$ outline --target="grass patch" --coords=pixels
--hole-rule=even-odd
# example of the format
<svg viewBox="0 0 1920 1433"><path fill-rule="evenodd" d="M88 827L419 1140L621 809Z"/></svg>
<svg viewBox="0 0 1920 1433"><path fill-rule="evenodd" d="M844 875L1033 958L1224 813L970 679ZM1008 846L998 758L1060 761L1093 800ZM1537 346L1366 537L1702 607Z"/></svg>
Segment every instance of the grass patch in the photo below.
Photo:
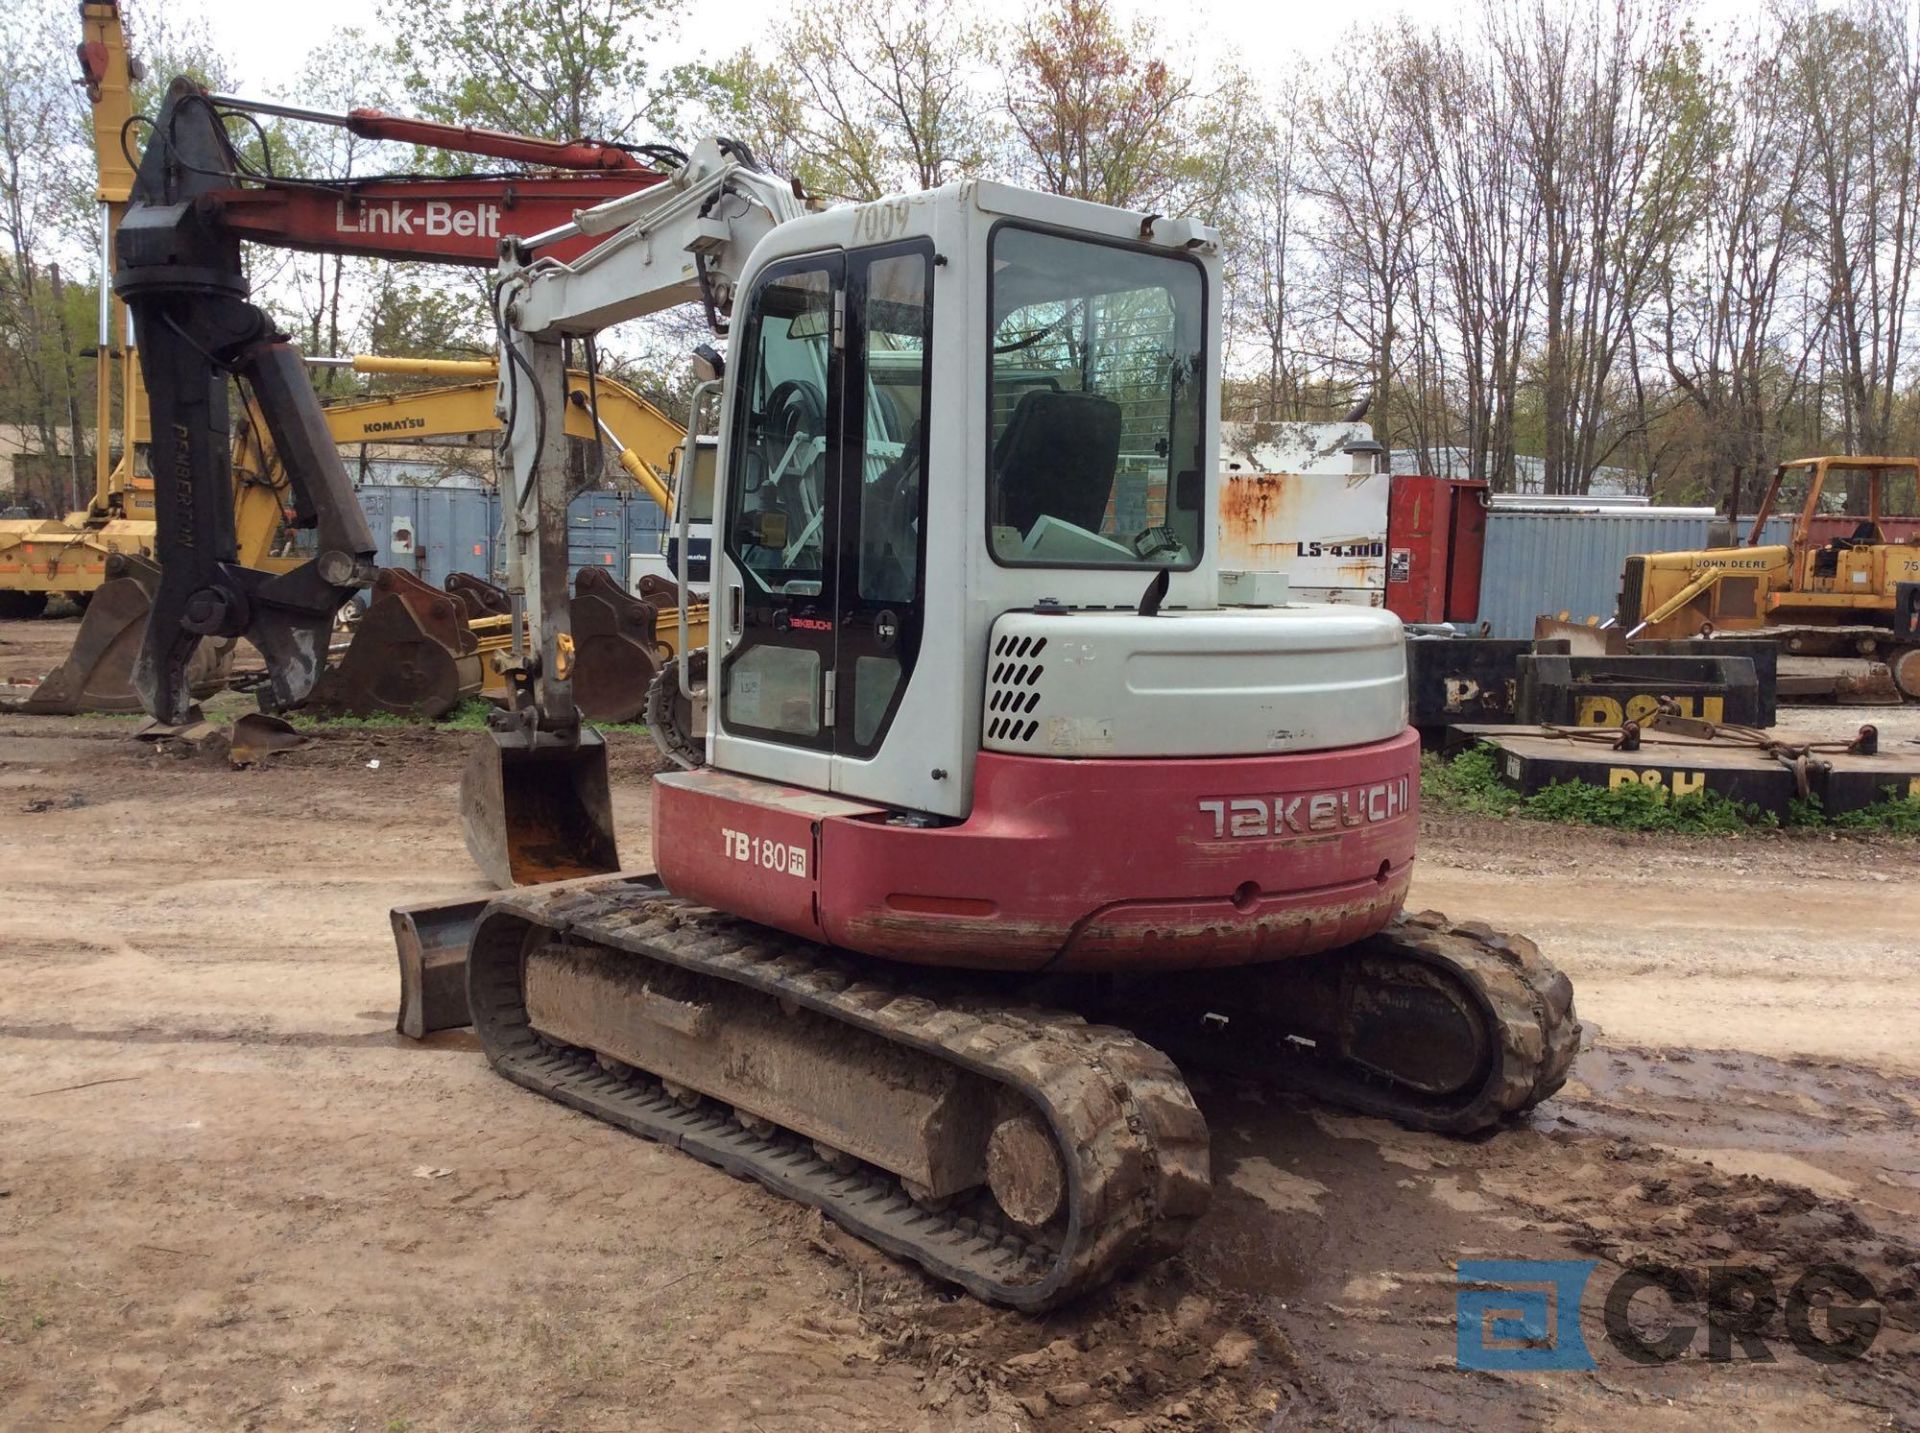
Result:
<svg viewBox="0 0 1920 1433"><path fill-rule="evenodd" d="M1754 828L1773 828L1779 824L1775 815L1755 805L1737 802L1708 789L1671 798L1665 790L1634 783L1613 789L1575 782L1556 782L1523 802L1525 813L1536 819L1587 824L1624 830L1679 832L1698 834L1735 834Z"/></svg>
<svg viewBox="0 0 1920 1433"><path fill-rule="evenodd" d="M1920 837L1920 798L1903 795L1897 787L1889 786L1883 789L1887 800L1862 808L1827 816L1818 797L1796 798L1791 802L1789 824L1845 831Z"/></svg>
<svg viewBox="0 0 1920 1433"><path fill-rule="evenodd" d="M1450 760L1431 752L1423 752L1421 760L1421 795L1423 803L1432 809L1481 815L1502 816L1517 814L1522 804L1518 794L1506 786L1498 774L1494 750L1486 745L1476 745Z"/></svg>
<svg viewBox="0 0 1920 1433"><path fill-rule="evenodd" d="M486 729L488 716L495 708L489 703L477 697L464 698L449 714L431 722L384 713L361 716L322 716L294 713L286 718L297 730L308 731L393 730L425 727L440 730L478 731Z"/></svg>
<svg viewBox="0 0 1920 1433"><path fill-rule="evenodd" d="M1736 834L1756 829L1789 828L1920 836L1920 799L1901 796L1897 788L1887 787L1888 801L1829 817L1817 798L1791 800L1786 822L1756 805L1736 802L1711 789L1674 797L1663 789L1635 783L1612 788L1576 782L1557 782L1525 798L1502 781L1494 749L1480 744L1447 761L1429 752L1422 757L1422 799L1428 810L1581 824L1621 830L1699 834Z"/></svg>

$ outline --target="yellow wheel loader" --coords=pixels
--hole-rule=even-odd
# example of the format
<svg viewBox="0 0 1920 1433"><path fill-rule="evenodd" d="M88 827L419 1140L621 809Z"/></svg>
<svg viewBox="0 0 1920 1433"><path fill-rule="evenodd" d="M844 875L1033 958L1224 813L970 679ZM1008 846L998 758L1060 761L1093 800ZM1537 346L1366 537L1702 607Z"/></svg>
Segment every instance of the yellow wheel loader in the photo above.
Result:
<svg viewBox="0 0 1920 1433"><path fill-rule="evenodd" d="M1825 456L1781 464L1768 486L1744 545L1632 556L1625 563L1617 621L1628 637L1686 638L1718 634L1771 635L1781 646L1779 691L1782 696L1864 702L1920 701L1920 507L1916 502L1920 458ZM1765 527L1777 510L1796 513L1788 542L1762 544Z"/></svg>

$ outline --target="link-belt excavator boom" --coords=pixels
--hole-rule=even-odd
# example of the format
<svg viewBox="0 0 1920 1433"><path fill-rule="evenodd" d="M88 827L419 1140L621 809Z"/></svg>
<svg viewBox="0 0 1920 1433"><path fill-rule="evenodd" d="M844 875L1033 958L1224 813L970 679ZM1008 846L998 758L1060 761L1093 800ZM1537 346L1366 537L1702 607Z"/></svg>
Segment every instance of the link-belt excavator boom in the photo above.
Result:
<svg viewBox="0 0 1920 1433"><path fill-rule="evenodd" d="M662 184L502 242L497 294L516 589L531 620L512 664L516 706L475 761L501 774L468 782L469 840L495 875L575 870L587 878L503 892L471 915L463 956L466 1008L494 1067L523 1086L763 1183L983 1297L1038 1311L1177 1248L1209 1198L1207 1128L1173 1059L1226 1066L1432 1130L1475 1132L1528 1109L1561 1085L1579 1039L1569 983L1523 938L1403 910L1417 834L1418 739L1407 727L1401 631L1386 612L1289 604L1277 575L1223 573L1215 553L1222 290L1218 236L1205 225L978 182L816 213L740 146L704 140ZM611 873L604 768L572 702L561 433L567 343L680 302L699 302L727 348L701 360L719 410L706 660L668 666L656 733L679 764L652 782L654 870ZM288 687L310 678L297 651L266 643ZM257 602L222 617L252 632L268 609Z"/></svg>

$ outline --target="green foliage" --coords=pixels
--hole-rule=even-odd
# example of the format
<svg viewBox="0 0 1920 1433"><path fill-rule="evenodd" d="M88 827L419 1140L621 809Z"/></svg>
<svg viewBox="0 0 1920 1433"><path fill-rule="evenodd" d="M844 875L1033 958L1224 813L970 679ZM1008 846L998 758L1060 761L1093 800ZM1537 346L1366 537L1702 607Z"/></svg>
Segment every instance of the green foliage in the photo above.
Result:
<svg viewBox="0 0 1920 1433"><path fill-rule="evenodd" d="M1679 832L1701 834L1737 834L1755 827L1771 827L1778 824L1773 815L1752 804L1735 802L1710 789L1671 798L1664 789L1632 783L1613 788L1578 782L1556 782L1524 801L1524 814L1535 819L1580 823L1627 830Z"/></svg>
<svg viewBox="0 0 1920 1433"><path fill-rule="evenodd" d="M1477 744L1450 761L1434 753L1424 753L1422 757L1421 790L1423 803L1433 809L1483 815L1503 816L1516 813L1521 799L1501 780L1496 767L1492 748Z"/></svg>
<svg viewBox="0 0 1920 1433"><path fill-rule="evenodd" d="M1868 806L1828 816L1817 796L1802 799L1796 797L1791 804L1790 824L1860 833L1878 833L1906 836L1920 836L1920 797L1905 795L1898 787L1884 787L1885 800Z"/></svg>
<svg viewBox="0 0 1920 1433"><path fill-rule="evenodd" d="M413 719L386 713L375 713L367 716L331 715L322 716L296 712L285 718L296 730L307 732L374 730L392 730L417 727L424 724Z"/></svg>
<svg viewBox="0 0 1920 1433"><path fill-rule="evenodd" d="M646 58L672 24L677 6L669 0L524 0L508 8L482 0L382 0L377 10L382 27L395 36L390 54L413 109L428 118L554 138L592 137L615 142L644 143L670 133L675 105L686 89L682 72L659 73ZM433 167L453 172L499 167L498 162L428 152L423 158Z"/></svg>
<svg viewBox="0 0 1920 1433"><path fill-rule="evenodd" d="M1822 803L1817 796L1802 797L1795 795L1789 799L1787 825L1793 827L1822 826L1826 820Z"/></svg>
<svg viewBox="0 0 1920 1433"><path fill-rule="evenodd" d="M1430 754L1422 758L1422 801L1432 810L1587 824L1627 830L1727 834L1777 824L1770 814L1707 790L1671 799L1665 791L1637 784L1612 789L1580 783L1556 783L1530 797L1521 797L1499 777L1496 751L1482 744L1464 752L1449 762Z"/></svg>
<svg viewBox="0 0 1920 1433"><path fill-rule="evenodd" d="M470 697L463 700L445 716L432 722L385 713L362 716L320 716L297 713L287 718L296 729L311 732L369 730L378 731L429 727L442 730L477 731L486 729L488 715L495 709L491 704L477 697Z"/></svg>
<svg viewBox="0 0 1920 1433"><path fill-rule="evenodd" d="M429 265L382 263L374 269L366 297L366 351L376 354L442 358L471 358L492 353L493 336L487 325L487 310L472 286L449 284L444 270ZM402 386L399 380L383 377L370 386L378 393Z"/></svg>
<svg viewBox="0 0 1920 1433"><path fill-rule="evenodd" d="M477 731L486 729L488 717L496 708L490 703L478 697L468 697L436 724L444 729Z"/></svg>
<svg viewBox="0 0 1920 1433"><path fill-rule="evenodd" d="M1591 825L1623 830L1707 834L1737 834L1756 829L1788 828L1920 836L1920 798L1906 797L1895 787L1886 788L1887 801L1829 817L1817 797L1791 798L1785 823L1756 805L1736 802L1715 791L1703 790L1674 798L1661 788L1632 783L1612 788L1577 782L1558 782L1524 799L1499 776L1495 749L1479 744L1449 761L1430 753L1422 757L1422 801L1430 810Z"/></svg>

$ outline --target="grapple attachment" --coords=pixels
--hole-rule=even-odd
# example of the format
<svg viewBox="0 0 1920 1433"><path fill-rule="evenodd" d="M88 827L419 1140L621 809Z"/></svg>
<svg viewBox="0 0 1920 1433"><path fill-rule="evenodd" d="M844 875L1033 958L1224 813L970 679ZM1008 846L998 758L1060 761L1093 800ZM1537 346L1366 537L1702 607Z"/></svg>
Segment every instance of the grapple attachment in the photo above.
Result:
<svg viewBox="0 0 1920 1433"><path fill-rule="evenodd" d="M107 559L108 577L91 598L70 653L17 708L35 714L72 715L90 712L138 712L143 703L132 679L159 581L159 567L147 558L115 553ZM194 698L202 698L224 688L230 673L234 643L230 638L204 638L185 669L188 688Z"/></svg>
<svg viewBox="0 0 1920 1433"><path fill-rule="evenodd" d="M597 732L582 728L570 738L523 729L488 731L477 743L464 770L461 785L461 818L467 848L484 875L499 889L616 872L619 866L613 826L606 746Z"/></svg>

